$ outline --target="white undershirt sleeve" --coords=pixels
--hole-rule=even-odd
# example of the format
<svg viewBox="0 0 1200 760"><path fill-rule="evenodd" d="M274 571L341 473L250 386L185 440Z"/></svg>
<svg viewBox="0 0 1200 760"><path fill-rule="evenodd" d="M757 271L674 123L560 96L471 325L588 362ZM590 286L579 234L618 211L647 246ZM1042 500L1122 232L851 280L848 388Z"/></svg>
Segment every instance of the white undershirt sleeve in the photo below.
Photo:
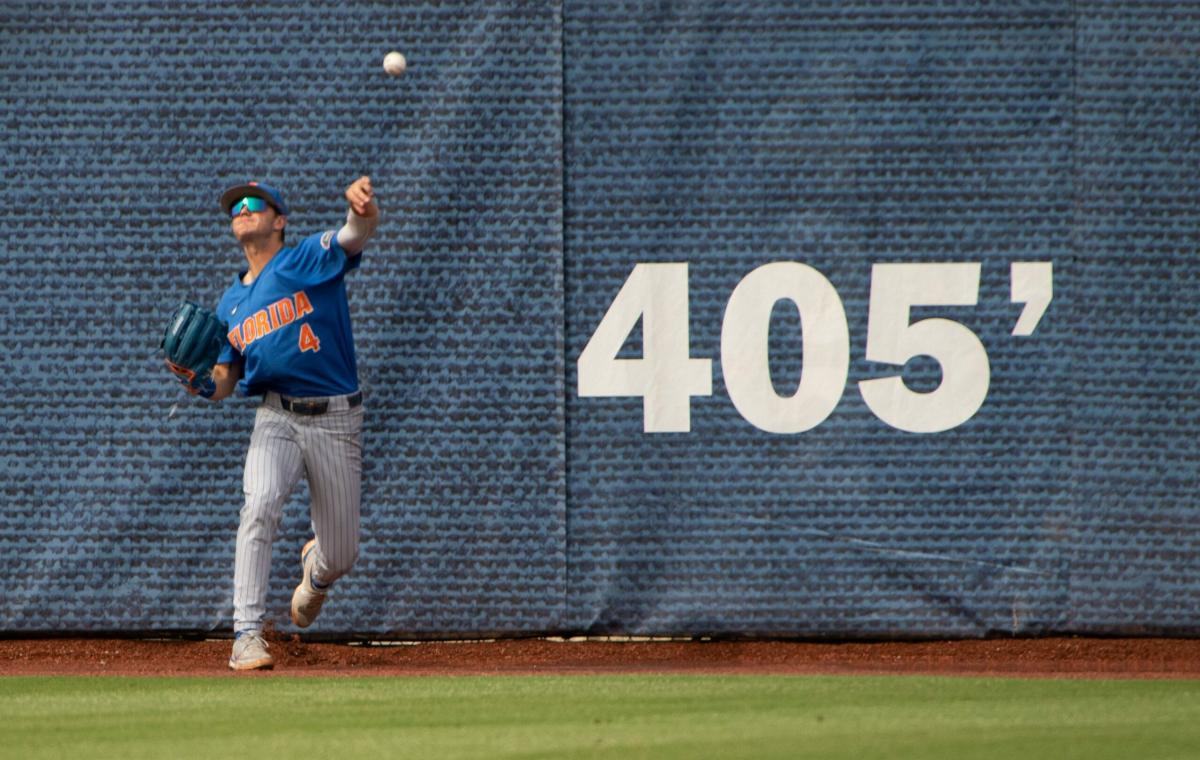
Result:
<svg viewBox="0 0 1200 760"><path fill-rule="evenodd" d="M342 249L349 254L356 254L362 251L368 239L375 230L379 221L379 213L371 217L361 217L354 213L353 209L348 210L346 223L337 233L337 240Z"/></svg>

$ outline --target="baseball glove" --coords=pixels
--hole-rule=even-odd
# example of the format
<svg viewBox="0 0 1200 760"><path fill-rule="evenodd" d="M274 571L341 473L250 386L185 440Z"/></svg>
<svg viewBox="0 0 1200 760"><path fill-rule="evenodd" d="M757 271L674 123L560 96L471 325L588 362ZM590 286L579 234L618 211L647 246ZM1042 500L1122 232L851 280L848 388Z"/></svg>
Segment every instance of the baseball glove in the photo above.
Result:
<svg viewBox="0 0 1200 760"><path fill-rule="evenodd" d="M191 392L210 399L216 390L212 375L212 370L226 342L227 325L219 320L213 313L191 302L185 301L175 312L168 324L160 346L165 352L167 366L187 388Z"/></svg>

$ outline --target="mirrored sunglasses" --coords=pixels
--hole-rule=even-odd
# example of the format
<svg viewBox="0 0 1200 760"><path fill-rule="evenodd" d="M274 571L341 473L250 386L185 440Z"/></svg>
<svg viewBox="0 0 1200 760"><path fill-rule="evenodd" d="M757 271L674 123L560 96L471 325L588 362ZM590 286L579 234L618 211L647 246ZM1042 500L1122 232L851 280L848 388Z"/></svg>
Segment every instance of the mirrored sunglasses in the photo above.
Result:
<svg viewBox="0 0 1200 760"><path fill-rule="evenodd" d="M243 207L247 209L251 212L259 212L263 211L268 207L268 203L263 199L258 197L248 196L239 200L231 207L230 216L237 217L241 212Z"/></svg>

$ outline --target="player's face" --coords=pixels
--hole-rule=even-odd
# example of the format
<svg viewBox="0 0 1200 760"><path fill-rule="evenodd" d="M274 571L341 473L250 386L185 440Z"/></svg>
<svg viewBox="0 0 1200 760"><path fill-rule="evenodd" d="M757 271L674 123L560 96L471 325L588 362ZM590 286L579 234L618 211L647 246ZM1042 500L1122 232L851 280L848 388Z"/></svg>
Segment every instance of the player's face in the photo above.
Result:
<svg viewBox="0 0 1200 760"><path fill-rule="evenodd" d="M286 222L286 218L278 214L273 207L267 205L259 211L251 211L248 205L240 204L239 211L232 216L231 225L234 236L241 242L270 239L277 230L282 230Z"/></svg>

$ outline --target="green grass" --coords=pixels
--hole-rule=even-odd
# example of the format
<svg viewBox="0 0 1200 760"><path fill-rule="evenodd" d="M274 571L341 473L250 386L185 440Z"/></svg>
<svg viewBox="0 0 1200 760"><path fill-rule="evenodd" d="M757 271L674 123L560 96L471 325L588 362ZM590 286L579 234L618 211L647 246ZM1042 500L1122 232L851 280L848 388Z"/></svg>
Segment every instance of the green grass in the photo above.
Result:
<svg viewBox="0 0 1200 760"><path fill-rule="evenodd" d="M368 758L825 758L1035 759L1194 758L1200 756L1200 681L1071 681L914 677L688 676L604 676L359 678L228 678L0 677L0 758L298 758L302 760Z"/></svg>

